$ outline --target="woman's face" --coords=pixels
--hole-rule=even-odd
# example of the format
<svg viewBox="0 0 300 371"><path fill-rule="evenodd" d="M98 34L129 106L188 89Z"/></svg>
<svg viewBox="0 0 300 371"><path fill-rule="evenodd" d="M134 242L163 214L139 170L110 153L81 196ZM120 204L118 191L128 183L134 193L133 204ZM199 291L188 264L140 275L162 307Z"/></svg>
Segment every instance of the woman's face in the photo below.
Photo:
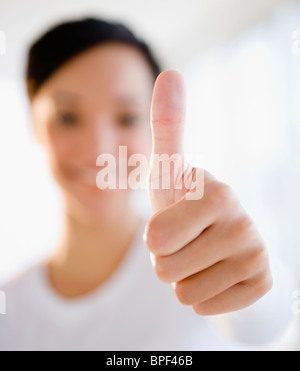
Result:
<svg viewBox="0 0 300 371"><path fill-rule="evenodd" d="M129 190L100 190L96 184L96 178L100 168L96 166L96 160L100 154L109 154L113 155L118 166L119 156L119 146L126 146L128 159L132 154L139 153L149 156L151 147L150 118L150 108L153 85L153 74L145 58L139 50L129 45L118 43L108 43L89 50L74 58L58 70L42 87L32 101L32 107L35 135L44 148L47 154L53 175L63 191L68 204L75 204L97 214L103 212L103 206L111 208L113 204L117 205L117 201L128 196Z"/></svg>

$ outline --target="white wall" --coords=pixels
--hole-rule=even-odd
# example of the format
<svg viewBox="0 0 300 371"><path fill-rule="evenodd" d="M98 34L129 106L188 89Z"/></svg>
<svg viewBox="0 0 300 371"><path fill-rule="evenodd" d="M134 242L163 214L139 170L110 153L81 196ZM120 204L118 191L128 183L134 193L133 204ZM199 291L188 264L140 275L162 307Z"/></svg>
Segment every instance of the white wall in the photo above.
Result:
<svg viewBox="0 0 300 371"><path fill-rule="evenodd" d="M288 268L295 279L294 290L299 290L300 284L300 238L298 233L300 216L300 149L299 145L300 133L300 111L299 107L300 87L300 32L294 32L300 29L300 1L297 4L278 9L263 22L223 47L214 49L193 59L186 69L189 96L188 105L188 136L185 141L186 150L201 151L205 154L205 166L221 179L231 184L238 193L242 202L257 224L268 246L272 256L276 255ZM295 315L293 322L284 337L271 347L273 349L300 349L300 316Z"/></svg>
<svg viewBox="0 0 300 371"><path fill-rule="evenodd" d="M15 75L22 73L24 55L29 44L36 36L53 24L70 17L80 17L86 15L102 16L127 22L143 36L150 41L168 67L177 68L183 65L195 55L206 48L217 43L221 43L235 36L262 19L279 4L290 2L286 0L253 0L249 1L231 0L138 0L63 0L23 0L0 0L0 30L4 31L7 37L7 56L0 60L0 75Z"/></svg>

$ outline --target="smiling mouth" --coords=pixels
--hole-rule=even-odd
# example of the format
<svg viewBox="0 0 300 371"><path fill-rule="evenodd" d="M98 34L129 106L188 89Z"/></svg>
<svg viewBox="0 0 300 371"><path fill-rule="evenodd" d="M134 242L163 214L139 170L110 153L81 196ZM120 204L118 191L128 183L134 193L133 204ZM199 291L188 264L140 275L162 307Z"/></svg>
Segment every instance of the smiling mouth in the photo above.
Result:
<svg viewBox="0 0 300 371"><path fill-rule="evenodd" d="M78 177L78 181L88 186L92 186L97 187L96 180L99 169L95 170L96 169L84 169L84 170L80 172Z"/></svg>
<svg viewBox="0 0 300 371"><path fill-rule="evenodd" d="M75 168L72 167L67 170L67 175L70 180L87 187L94 188L98 189L97 185L96 180L99 170L99 169L92 168L94 169L89 168L85 168L81 169Z"/></svg>

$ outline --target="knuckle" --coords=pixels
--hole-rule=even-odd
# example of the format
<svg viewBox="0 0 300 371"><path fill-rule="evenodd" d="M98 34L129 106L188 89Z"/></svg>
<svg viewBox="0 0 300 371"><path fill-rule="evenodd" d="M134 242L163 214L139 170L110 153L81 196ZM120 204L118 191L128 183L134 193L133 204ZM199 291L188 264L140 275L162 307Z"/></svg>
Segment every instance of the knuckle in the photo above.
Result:
<svg viewBox="0 0 300 371"><path fill-rule="evenodd" d="M255 225L252 220L247 214L244 214L232 222L227 233L228 243L233 254L238 254L245 253L249 260L256 257L258 260L262 260L267 257L267 250L262 239L257 230Z"/></svg>
<svg viewBox="0 0 300 371"><path fill-rule="evenodd" d="M269 255L267 250L264 244L262 243L258 245L257 246L254 250L253 256L254 258L254 263L258 269L258 271L262 271L265 272L269 270Z"/></svg>
<svg viewBox="0 0 300 371"><path fill-rule="evenodd" d="M258 234L252 221L247 215L244 215L234 222L230 233L230 238L234 243L235 241L235 245L239 247L239 249L244 246L249 246L249 244L252 240L257 239Z"/></svg>
<svg viewBox="0 0 300 371"><path fill-rule="evenodd" d="M210 202L214 205L217 210L222 209L222 210L226 209L231 206L236 199L235 195L232 189L227 185L223 183L217 181L210 183L209 192Z"/></svg>
<svg viewBox="0 0 300 371"><path fill-rule="evenodd" d="M198 303L192 306L193 309L196 314L201 316L203 317L207 317L215 315L222 313L222 311L218 310L212 303L208 302L200 302L202 303Z"/></svg>
<svg viewBox="0 0 300 371"><path fill-rule="evenodd" d="M264 295L265 294L272 290L272 289L274 285L274 283L273 278L271 273L270 273L266 275L264 280L263 281L262 286L262 290L264 291Z"/></svg>
<svg viewBox="0 0 300 371"><path fill-rule="evenodd" d="M246 236L247 237L252 235L253 233L254 226L252 220L246 215L242 215L244 216L240 217L235 226L237 231L238 232L244 236Z"/></svg>
<svg viewBox="0 0 300 371"><path fill-rule="evenodd" d="M216 195L220 203L228 205L226 204L228 204L232 202L234 198L234 193L232 189L227 185L223 183L219 182L217 186L216 187Z"/></svg>
<svg viewBox="0 0 300 371"><path fill-rule="evenodd" d="M172 259L170 257L156 256L154 260L154 269L156 274L160 281L167 283L171 283L176 281L176 272L172 263Z"/></svg>
<svg viewBox="0 0 300 371"><path fill-rule="evenodd" d="M270 270L269 269L269 259L267 250L263 244L260 244L254 249L250 252L244 264L240 266L241 275L243 280L246 280L260 273L265 273Z"/></svg>
<svg viewBox="0 0 300 371"><path fill-rule="evenodd" d="M197 315L204 316L208 316L210 314L209 310L206 305L202 303L199 303L192 306L192 307L194 311Z"/></svg>
<svg viewBox="0 0 300 371"><path fill-rule="evenodd" d="M177 281L174 285L174 291L177 298L181 304L186 305L192 305L193 303L190 296L185 283L182 281L178 282Z"/></svg>
<svg viewBox="0 0 300 371"><path fill-rule="evenodd" d="M256 290L257 296L261 298L262 297L265 295L272 289L273 285L273 278L270 272L267 272L259 277L256 284Z"/></svg>
<svg viewBox="0 0 300 371"><path fill-rule="evenodd" d="M162 249L162 245L163 247L165 243L164 238L165 235L162 227L157 215L151 218L146 227L145 234L145 241L150 251L156 254L158 254Z"/></svg>

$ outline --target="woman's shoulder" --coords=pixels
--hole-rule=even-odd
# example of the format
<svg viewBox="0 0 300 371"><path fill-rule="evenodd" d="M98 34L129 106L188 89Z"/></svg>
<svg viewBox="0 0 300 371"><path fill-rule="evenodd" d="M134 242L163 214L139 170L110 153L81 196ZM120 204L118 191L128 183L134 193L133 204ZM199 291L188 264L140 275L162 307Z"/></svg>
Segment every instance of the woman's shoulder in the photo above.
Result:
<svg viewBox="0 0 300 371"><path fill-rule="evenodd" d="M23 270L16 275L12 278L7 280L0 285L0 291L6 295L7 299L12 299L16 295L21 296L27 295L36 285L38 279L39 273L43 268L47 264L44 262L40 262Z"/></svg>
<svg viewBox="0 0 300 371"><path fill-rule="evenodd" d="M19 341L22 343L24 337L28 333L30 333L30 326L32 326L32 321L36 314L33 303L40 297L40 293L38 289L38 282L41 270L45 263L40 263L23 270L5 283L0 285L0 338L0 351L14 349L19 346Z"/></svg>

